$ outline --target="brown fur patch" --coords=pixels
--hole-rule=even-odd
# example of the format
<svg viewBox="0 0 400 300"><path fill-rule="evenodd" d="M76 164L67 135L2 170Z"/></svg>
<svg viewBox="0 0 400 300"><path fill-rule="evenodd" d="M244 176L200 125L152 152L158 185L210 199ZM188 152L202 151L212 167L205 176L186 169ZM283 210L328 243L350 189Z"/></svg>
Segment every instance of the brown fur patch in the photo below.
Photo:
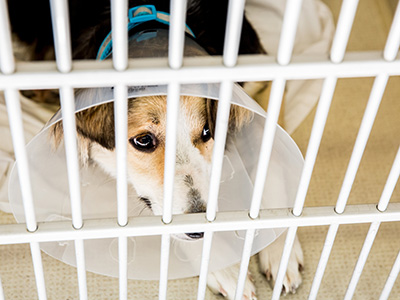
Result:
<svg viewBox="0 0 400 300"><path fill-rule="evenodd" d="M167 107L166 96L153 96L135 99L129 108L128 121L128 139L142 134L151 133L156 137L158 143L156 149L151 153L144 153L137 150L133 147L129 147L128 151L129 163L138 172L151 173L158 177L159 184L162 184L163 180L165 152L166 119ZM185 126L190 134L191 141L200 151L210 162L212 153L212 142L205 143L201 141L201 134L204 126L207 120L206 111L205 100L197 97L184 97L180 98L180 113L185 115L186 124L178 124L178 126Z"/></svg>
<svg viewBox="0 0 400 300"><path fill-rule="evenodd" d="M113 103L108 103L100 105L85 110L81 112L76 113L76 125L78 134L82 137L88 139L97 143L109 150L113 150L115 147L114 118L114 108ZM56 149L61 142L63 135L63 125L61 121L53 125L51 132Z"/></svg>

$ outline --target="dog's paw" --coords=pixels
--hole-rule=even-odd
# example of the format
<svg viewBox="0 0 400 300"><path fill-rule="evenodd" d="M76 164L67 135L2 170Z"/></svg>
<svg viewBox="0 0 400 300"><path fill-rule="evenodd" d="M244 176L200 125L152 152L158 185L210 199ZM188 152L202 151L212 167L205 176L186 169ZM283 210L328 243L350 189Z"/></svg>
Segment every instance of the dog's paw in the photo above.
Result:
<svg viewBox="0 0 400 300"><path fill-rule="evenodd" d="M239 271L239 265L234 265L234 266L227 268L208 274L207 283L212 292L216 294L220 294L226 298L226 299L233 300L235 297L236 288ZM242 299L245 300L257 300L255 287L252 281L250 273L247 273L243 296Z"/></svg>
<svg viewBox="0 0 400 300"><path fill-rule="evenodd" d="M259 253L259 260L261 272L265 274L268 281L272 280L272 283L274 286L277 275L286 237L286 232L280 236L271 244ZM301 272L304 265L304 261L302 249L299 241L296 235L289 261L288 266L285 277L283 282L282 293L285 295L289 293L295 293L297 289L300 285L302 281Z"/></svg>

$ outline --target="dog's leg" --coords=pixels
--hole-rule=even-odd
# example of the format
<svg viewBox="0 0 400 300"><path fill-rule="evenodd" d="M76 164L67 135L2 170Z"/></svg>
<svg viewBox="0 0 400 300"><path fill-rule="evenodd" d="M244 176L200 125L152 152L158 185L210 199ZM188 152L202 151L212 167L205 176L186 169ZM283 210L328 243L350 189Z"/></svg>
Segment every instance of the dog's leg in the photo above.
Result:
<svg viewBox="0 0 400 300"><path fill-rule="evenodd" d="M259 253L259 263L261 272L265 274L268 280L272 279L272 283L274 286L276 279L283 250L286 237L286 232L281 235L271 244L264 249ZM296 237L293 246L283 284L282 292L286 295L288 293L295 293L302 281L302 278L300 272L304 265L304 261L302 249L299 241L296 235Z"/></svg>
<svg viewBox="0 0 400 300"><path fill-rule="evenodd" d="M233 300L235 296L236 288L237 281L239 272L239 264L235 265L209 274L208 273L207 284L213 293L223 295L226 299ZM256 300L255 286L252 281L249 273L248 272L246 279L243 296L242 300Z"/></svg>

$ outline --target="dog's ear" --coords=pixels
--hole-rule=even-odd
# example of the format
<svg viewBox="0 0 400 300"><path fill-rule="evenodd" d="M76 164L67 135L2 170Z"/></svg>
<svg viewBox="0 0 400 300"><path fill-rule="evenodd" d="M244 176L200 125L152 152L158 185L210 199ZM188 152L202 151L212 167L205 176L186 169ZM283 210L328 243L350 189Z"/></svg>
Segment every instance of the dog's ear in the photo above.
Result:
<svg viewBox="0 0 400 300"><path fill-rule="evenodd" d="M250 110L244 108L237 105L232 104L230 110L229 120L228 127L228 135L233 135L241 129L245 125L250 122L253 114ZM218 101L210 99L206 99L207 117L209 128L214 139L216 121L218 106Z"/></svg>
<svg viewBox="0 0 400 300"><path fill-rule="evenodd" d="M113 103L105 103L107 104L98 105L80 112L76 113L76 120L77 132L85 138L97 143L109 150L113 150L115 148L114 115L114 107Z"/></svg>
<svg viewBox="0 0 400 300"><path fill-rule="evenodd" d="M88 165L90 157L90 151L91 141L88 139L79 134L77 136L77 142L79 159L83 166L84 166ZM57 150L63 140L64 133L63 130L63 125L61 121L53 125L50 129L49 133L49 137L51 145L53 148L53 150Z"/></svg>
<svg viewBox="0 0 400 300"><path fill-rule="evenodd" d="M78 150L81 162L84 166L89 162L90 154L90 148L92 143L95 142L99 144L106 149L113 150L115 146L114 120L113 103L108 103L96 106L77 113L76 114L76 121L78 144ZM60 121L53 125L50 131L50 139L54 148L57 149L62 141L64 135L62 122Z"/></svg>

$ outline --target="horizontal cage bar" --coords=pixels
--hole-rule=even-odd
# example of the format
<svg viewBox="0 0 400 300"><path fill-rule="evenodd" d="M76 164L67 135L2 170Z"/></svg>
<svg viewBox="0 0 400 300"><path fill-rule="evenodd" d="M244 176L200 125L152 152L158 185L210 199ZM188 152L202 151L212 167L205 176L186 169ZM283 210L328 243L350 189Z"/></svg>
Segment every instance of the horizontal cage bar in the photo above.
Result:
<svg viewBox="0 0 400 300"><path fill-rule="evenodd" d="M288 80L313 79L323 78L332 76L340 78L363 77L374 77L379 74L384 73L390 76L400 75L400 60L389 62L382 58L382 53L378 51L372 52L353 52L346 55L343 62L339 64L332 63L325 55L306 55L293 57L291 65L283 66L277 64L274 57L263 55L256 55L240 56L236 68L229 68L222 65L220 57L184 58L184 67L178 70L168 69L166 59L159 58L149 59L130 59L129 68L124 72L119 72L113 69L110 61L75 61L71 73L59 73L54 62L23 62L17 63L18 72L8 75L0 75L0 90L8 88L19 89L34 89L57 88L66 85L74 87L90 87L113 86L120 84L128 85L165 84L176 82L183 84L207 82L220 82L222 78L228 81L239 81L237 82L272 80L276 78L284 78Z"/></svg>
<svg viewBox="0 0 400 300"><path fill-rule="evenodd" d="M258 218L253 220L249 216L247 211L227 212L219 212L214 222L207 221L205 213L176 215L170 224L165 225L159 216L151 216L131 218L125 227L120 227L115 219L99 219L85 220L82 229L76 230L71 226L71 222L64 221L60 222L40 223L38 230L34 233L27 232L24 224L12 224L0 226L0 244L14 244L31 242L35 241L40 242L81 239L111 238L121 236L139 236L169 234L187 232L218 231L224 231L269 228L282 228L294 226L302 227L307 226L338 224L347 224L400 221L400 203L391 203L384 213L378 211L375 204L353 205L347 206L345 212L341 214L336 214L333 207L309 207L304 209L301 217L295 217L289 209L261 210Z"/></svg>

